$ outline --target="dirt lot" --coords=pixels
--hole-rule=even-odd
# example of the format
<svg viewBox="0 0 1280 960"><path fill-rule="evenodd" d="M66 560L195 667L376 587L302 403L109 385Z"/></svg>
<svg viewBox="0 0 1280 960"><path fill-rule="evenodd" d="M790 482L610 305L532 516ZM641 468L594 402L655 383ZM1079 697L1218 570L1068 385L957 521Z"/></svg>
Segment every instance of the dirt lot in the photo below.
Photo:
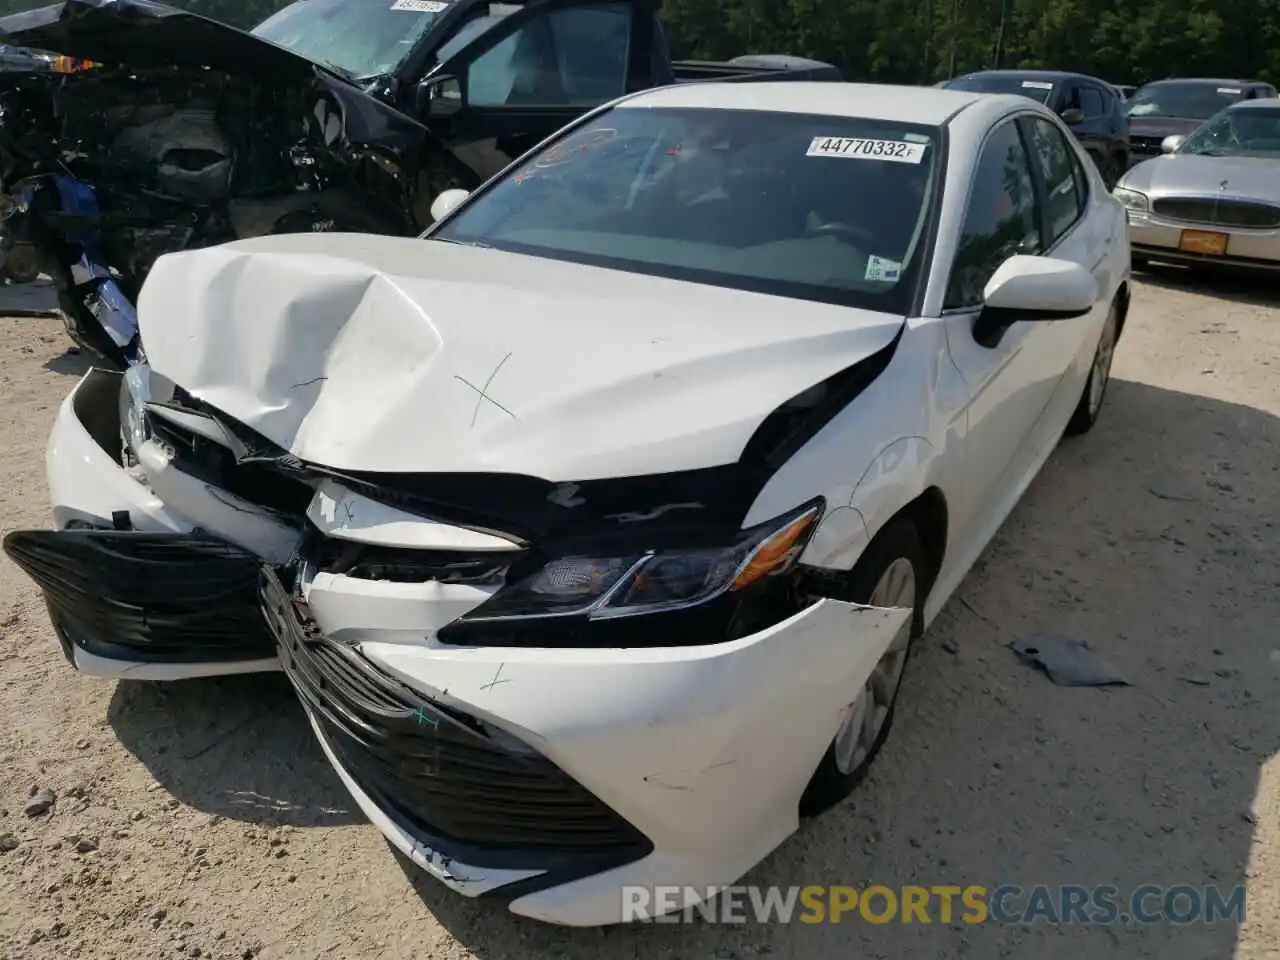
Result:
<svg viewBox="0 0 1280 960"><path fill-rule="evenodd" d="M0 957L189 957L629 960L775 957L796 960L975 958L1222 960L1280 958L1280 554L1280 300L1235 282L1199 283L1164 273L1139 286L1102 421L1092 435L1064 444L930 633L912 665L894 735L869 781L845 805L806 827L747 878L758 884L982 884L1247 885L1247 922L1242 926L867 925L705 925L566 931L515 920L494 906L460 899L408 869L353 807L326 765L282 679L260 678L161 686L80 679L61 659L36 590L7 560L0 562L0 780L0 831L18 842L0 856ZM5 528L47 524L42 449L56 406L84 367L52 320L0 320L0 492ZM1043 630L1089 640L1135 681L1128 689L1062 689L1019 663L1006 644ZM37 784L58 794L52 816L28 818L21 809Z"/></svg>

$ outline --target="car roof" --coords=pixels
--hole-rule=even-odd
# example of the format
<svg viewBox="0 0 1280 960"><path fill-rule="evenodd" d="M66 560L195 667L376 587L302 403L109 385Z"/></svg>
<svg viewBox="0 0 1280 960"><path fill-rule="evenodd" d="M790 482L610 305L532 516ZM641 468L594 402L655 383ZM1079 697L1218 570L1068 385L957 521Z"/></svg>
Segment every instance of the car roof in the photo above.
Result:
<svg viewBox="0 0 1280 960"><path fill-rule="evenodd" d="M1151 86L1173 84L1230 84L1240 86L1253 85L1262 82L1229 78L1206 78L1197 77L1193 78L1168 78L1149 82L1143 86Z"/></svg>
<svg viewBox="0 0 1280 960"><path fill-rule="evenodd" d="M1101 83L1105 82L1085 74L1074 72L1037 69L1000 69L994 70L975 71L958 75L954 79L961 79L982 76L1003 76L1013 78L1025 78L1051 80L1056 79L1081 79L1095 81Z"/></svg>
<svg viewBox="0 0 1280 960"><path fill-rule="evenodd" d="M936 88L899 85L801 81L725 82L712 81L676 84L641 92L618 103L621 108L658 107L765 111L894 121L941 127L959 111L990 95Z"/></svg>
<svg viewBox="0 0 1280 960"><path fill-rule="evenodd" d="M1244 100L1230 105L1227 109L1233 112L1245 110L1280 110L1280 98L1259 98L1261 99Z"/></svg>

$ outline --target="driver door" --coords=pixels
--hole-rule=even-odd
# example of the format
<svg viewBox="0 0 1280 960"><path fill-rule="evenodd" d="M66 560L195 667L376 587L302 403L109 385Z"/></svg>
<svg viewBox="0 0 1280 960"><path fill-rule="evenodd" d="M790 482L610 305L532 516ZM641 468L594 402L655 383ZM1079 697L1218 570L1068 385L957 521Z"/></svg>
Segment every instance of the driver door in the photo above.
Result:
<svg viewBox="0 0 1280 960"><path fill-rule="evenodd" d="M966 412L965 485L951 506L959 542L985 542L1001 521L1026 472L1034 431L1070 358L1053 356L1054 322L1020 321L993 333L978 334L985 285L1002 262L1016 254L1038 255L1045 251L1043 224L1045 213L1037 194L1032 155L1017 117L1010 117L989 132L976 166L967 209L948 282L943 315L949 353L967 387L969 399Z"/></svg>
<svg viewBox="0 0 1280 960"><path fill-rule="evenodd" d="M442 61L426 80L442 94L429 103L452 101L439 110L428 107L421 119L461 164L474 175L474 182L463 186L474 188L561 127L597 106L648 84L648 58L635 56L636 51L651 46L653 21L639 16L647 8L630 0L550 0L525 6L452 53L445 44Z"/></svg>

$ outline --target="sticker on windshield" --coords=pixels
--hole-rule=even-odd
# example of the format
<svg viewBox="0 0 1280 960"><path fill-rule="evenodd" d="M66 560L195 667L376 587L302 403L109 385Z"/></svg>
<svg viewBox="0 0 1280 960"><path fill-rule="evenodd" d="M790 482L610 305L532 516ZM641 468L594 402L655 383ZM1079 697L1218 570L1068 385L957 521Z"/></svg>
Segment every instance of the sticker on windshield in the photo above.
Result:
<svg viewBox="0 0 1280 960"><path fill-rule="evenodd" d="M1021 88L1043 90L1051 90L1054 85L1050 82L1028 80L1026 81L1022 81Z"/></svg>
<svg viewBox="0 0 1280 960"><path fill-rule="evenodd" d="M893 282L899 280L901 271L901 263L872 255L868 257L864 279L871 281L882 281Z"/></svg>
<svg viewBox="0 0 1280 960"><path fill-rule="evenodd" d="M394 0L391 6L391 10L431 13L439 13L445 10L449 4L440 0Z"/></svg>
<svg viewBox="0 0 1280 960"><path fill-rule="evenodd" d="M1242 89L1236 88L1225 88L1221 87L1216 89L1219 94L1239 95L1243 92Z"/></svg>
<svg viewBox="0 0 1280 960"><path fill-rule="evenodd" d="M807 157L835 157L880 160L903 163L920 164L923 158L926 145L897 140L817 136L813 138L806 152Z"/></svg>

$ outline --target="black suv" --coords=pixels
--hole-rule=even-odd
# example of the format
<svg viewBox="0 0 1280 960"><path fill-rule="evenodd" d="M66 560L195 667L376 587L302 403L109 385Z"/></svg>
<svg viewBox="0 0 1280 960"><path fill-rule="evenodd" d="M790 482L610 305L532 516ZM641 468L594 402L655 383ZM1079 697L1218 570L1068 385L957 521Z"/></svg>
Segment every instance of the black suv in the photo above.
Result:
<svg viewBox="0 0 1280 960"><path fill-rule="evenodd" d="M1129 126L1125 116L1125 104L1112 84L1086 75L1055 71L992 70L963 75L940 84L945 88L984 93L1007 93L1023 95L1041 102L1057 113L1093 159L1109 190L1113 187L1120 176L1130 165Z"/></svg>
<svg viewBox="0 0 1280 960"><path fill-rule="evenodd" d="M1206 120L1232 104L1243 100L1275 98L1278 92L1272 84L1255 81L1205 78L1156 80L1139 88L1125 104L1131 130L1133 163L1162 155L1162 140L1171 135L1188 135Z"/></svg>

